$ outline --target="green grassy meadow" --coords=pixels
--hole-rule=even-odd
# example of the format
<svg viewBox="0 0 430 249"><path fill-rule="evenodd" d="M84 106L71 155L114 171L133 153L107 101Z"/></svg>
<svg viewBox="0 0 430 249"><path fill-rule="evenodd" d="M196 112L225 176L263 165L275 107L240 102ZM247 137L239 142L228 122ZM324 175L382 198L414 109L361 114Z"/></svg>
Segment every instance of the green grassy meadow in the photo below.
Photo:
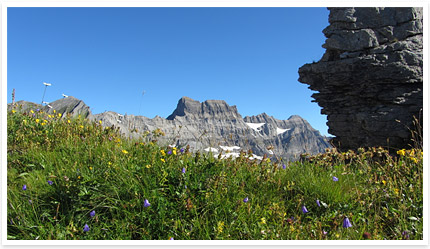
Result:
<svg viewBox="0 0 430 249"><path fill-rule="evenodd" d="M7 238L13 240L261 240L423 240L423 155L420 149L402 149L391 155L383 148L370 148L341 153L333 149L318 155L302 155L301 160L294 162L271 161L266 158L261 161L247 159L248 152L244 152L236 159L219 159L210 154L191 153L188 148L171 148L152 141L143 132L141 140L131 140L121 137L117 130L82 118L61 117L59 113L49 114L34 110L25 113L17 109L7 113L7 222ZM161 130L150 131L157 136L164 135Z"/></svg>

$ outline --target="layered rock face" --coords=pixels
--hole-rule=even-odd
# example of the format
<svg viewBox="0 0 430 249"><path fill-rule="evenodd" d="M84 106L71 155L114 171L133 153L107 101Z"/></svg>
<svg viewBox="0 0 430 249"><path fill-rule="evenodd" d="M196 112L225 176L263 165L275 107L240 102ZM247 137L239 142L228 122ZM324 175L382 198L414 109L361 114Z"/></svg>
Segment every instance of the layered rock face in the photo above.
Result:
<svg viewBox="0 0 430 249"><path fill-rule="evenodd" d="M301 152L313 154L324 152L326 148L330 147L326 137L321 136L319 132L311 127L307 121L298 116L293 116L286 120L278 120L265 114L243 118L238 112L236 106L230 106L223 100L209 100L200 102L184 96L178 102L177 107L170 116L165 119L158 116L152 119L141 116L128 115L124 116L114 112L108 112L92 115L90 119L102 121L103 125L119 127L121 133L129 137L140 137L144 131L152 131L159 128L167 135L157 138L159 143L181 147L189 145L193 151L212 152L216 157L220 152L223 157L237 157L240 151L252 150L255 158L262 158L265 154L269 157L281 157L288 160L296 160Z"/></svg>
<svg viewBox="0 0 430 249"><path fill-rule="evenodd" d="M330 8L329 25L323 32L327 38L323 47L327 50L319 62L304 65L299 70L299 81L309 85L309 88L319 92L311 95L322 108L321 113L328 115L329 133L336 136L333 140L333 144L341 149L355 149L360 147L377 146L383 146L395 149L408 147L411 143L411 133L409 129L415 128L412 122L414 116L419 118L423 105L423 8L363 8Z"/></svg>

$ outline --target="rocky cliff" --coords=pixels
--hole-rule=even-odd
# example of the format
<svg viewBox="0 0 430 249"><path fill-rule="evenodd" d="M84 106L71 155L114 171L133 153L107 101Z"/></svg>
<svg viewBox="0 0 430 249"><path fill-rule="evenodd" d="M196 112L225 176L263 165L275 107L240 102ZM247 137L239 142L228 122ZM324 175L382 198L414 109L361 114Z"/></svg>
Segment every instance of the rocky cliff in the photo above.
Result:
<svg viewBox="0 0 430 249"><path fill-rule="evenodd" d="M118 127L123 134L130 137L139 137L143 131L152 131L159 128L167 135L157 139L162 143L181 147L189 145L195 151L212 151L215 155L222 153L222 157L237 157L241 150L245 151L252 150L256 159L266 155L272 157L281 157L288 160L295 160L300 153L305 153L315 154L323 151L330 146L326 138L320 135L318 131L312 128L308 122L298 116L293 116L286 120L278 120L265 114L243 118L238 112L236 106L230 106L223 100L209 100L200 102L184 96L179 100L176 108L167 119L156 117L152 119L146 117L130 115L125 116L112 112L107 112L93 115L91 118L95 120L101 120L104 125Z"/></svg>
<svg viewBox="0 0 430 249"><path fill-rule="evenodd" d="M157 139L161 145L170 145L180 147L190 146L192 151L212 152L214 156L229 157L237 157L241 151L253 150L253 159L262 159L264 155L271 157L281 157L287 160L296 160L301 153L314 154L324 152L326 148L330 147L326 137L321 136L319 132L311 127L307 121L296 115L292 116L287 120L278 120L264 113L256 116L242 118L238 112L236 106L230 106L223 100L209 100L201 102L185 97L181 98L172 114L166 119L157 116L152 119L142 116L124 115L110 111L98 114L92 114L84 102L73 97L69 97L49 103L51 107L38 105L33 103L21 101L16 104L24 109L39 108L51 114L55 109L57 113L79 115L95 121L101 121L104 126L117 127L124 136L131 138L140 138L149 131L153 131L159 128L164 132L165 136L155 138L149 133L149 139Z"/></svg>
<svg viewBox="0 0 430 249"><path fill-rule="evenodd" d="M330 8L329 25L323 32L327 39L323 47L327 50L319 62L304 65L299 70L299 81L309 85L309 88L319 92L311 95L322 108L322 114L328 115L329 133L336 136L333 140L334 145L342 149L355 149L359 147L376 146L383 146L393 148L404 148L411 144L410 129L414 129L412 121L414 116L419 118L423 105L423 8L366 8Z"/></svg>

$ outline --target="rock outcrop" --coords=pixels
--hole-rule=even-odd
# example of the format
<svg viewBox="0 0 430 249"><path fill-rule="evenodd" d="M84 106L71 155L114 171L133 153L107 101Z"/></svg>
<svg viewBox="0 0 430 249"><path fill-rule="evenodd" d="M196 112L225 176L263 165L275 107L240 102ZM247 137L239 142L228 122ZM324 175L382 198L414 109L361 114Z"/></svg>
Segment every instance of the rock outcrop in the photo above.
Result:
<svg viewBox="0 0 430 249"><path fill-rule="evenodd" d="M360 147L377 146L382 146L395 149L408 147L411 143L411 133L409 129L414 129L413 116L419 118L423 105L423 8L369 8L330 8L329 25L323 32L327 38L323 47L327 50L319 62L304 65L299 70L299 81L309 85L310 89L319 92L311 95L322 108L321 113L328 115L329 133L336 136L333 140L333 144L341 149L355 149Z"/></svg>
<svg viewBox="0 0 430 249"><path fill-rule="evenodd" d="M91 116L91 112L89 107L82 101L72 96L68 96L70 97L60 99L43 106L43 105L21 100L15 103L15 107L23 111L35 110L39 109L44 112L52 114L54 110L58 113L64 114L70 114L72 117L80 115L85 118ZM11 110L13 107L10 103L8 106L8 110Z"/></svg>

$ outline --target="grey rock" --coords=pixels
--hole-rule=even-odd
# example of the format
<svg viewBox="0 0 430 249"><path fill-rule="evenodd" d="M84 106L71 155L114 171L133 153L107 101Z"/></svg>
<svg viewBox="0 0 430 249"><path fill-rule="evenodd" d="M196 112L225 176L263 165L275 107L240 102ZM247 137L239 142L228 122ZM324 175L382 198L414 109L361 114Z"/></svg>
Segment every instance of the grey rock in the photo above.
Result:
<svg viewBox="0 0 430 249"><path fill-rule="evenodd" d="M156 138L149 134L149 139L157 139L160 144L182 147L189 145L193 151L207 151L212 150L220 152L224 150L223 155L237 156L240 150L245 151L252 150L256 156L281 157L287 160L296 160L301 152L313 154L324 152L326 148L331 147L326 138L320 135L318 131L312 128L308 122L298 116L293 116L286 120L278 120L265 114L243 118L238 112L236 106L230 106L223 100L208 100L201 103L184 96L178 102L177 107L167 119L156 117L152 119L143 116L123 115L113 112L108 112L92 115L91 120L101 120L103 125L118 127L120 132L131 138L140 138L148 131L153 131L159 127L165 134L165 136ZM251 124L263 123L258 129Z"/></svg>
<svg viewBox="0 0 430 249"><path fill-rule="evenodd" d="M328 114L329 133L337 136L332 140L336 146L342 149L355 149L359 147L380 146L395 148L405 148L411 144L410 129L414 129L412 120L414 116L418 118L421 114L423 103L423 51L422 8L411 8L329 8L330 12L329 19L330 25L322 31L327 38L323 47L327 50L319 62L305 65L299 69L299 81L309 85L310 89L318 92L311 95L322 108L322 114Z"/></svg>

